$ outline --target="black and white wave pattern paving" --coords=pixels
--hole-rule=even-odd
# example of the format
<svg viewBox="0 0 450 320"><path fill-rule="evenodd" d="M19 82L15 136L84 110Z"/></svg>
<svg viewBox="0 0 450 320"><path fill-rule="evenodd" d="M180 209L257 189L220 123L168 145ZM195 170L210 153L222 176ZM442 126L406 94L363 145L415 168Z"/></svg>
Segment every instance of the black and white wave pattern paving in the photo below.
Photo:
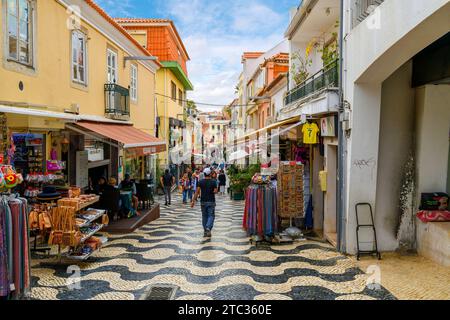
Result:
<svg viewBox="0 0 450 320"><path fill-rule="evenodd" d="M176 299L183 300L257 300L362 299L396 299L386 289L370 290L367 286L368 275L356 267L353 261L338 253L329 244L307 241L284 245L256 247L250 244L246 233L242 230L243 202L232 201L227 197L218 197L216 224L211 239L203 238L200 208L183 205L180 196L176 195L170 208L162 206L160 219L128 235L109 235L110 241L108 245L93 255L89 261L79 264L81 272L78 286L69 287L73 274L67 272L67 266L41 266L42 260L34 260L32 271L33 288L32 295L33 299L80 300L130 300L139 299L149 286L155 284L170 284L178 287Z"/></svg>

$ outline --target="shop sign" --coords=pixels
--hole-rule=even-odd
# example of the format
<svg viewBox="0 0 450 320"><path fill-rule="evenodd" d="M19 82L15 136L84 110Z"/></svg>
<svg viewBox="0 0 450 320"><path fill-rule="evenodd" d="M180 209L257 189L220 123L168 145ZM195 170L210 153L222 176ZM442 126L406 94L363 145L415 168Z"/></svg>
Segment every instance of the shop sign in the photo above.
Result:
<svg viewBox="0 0 450 320"><path fill-rule="evenodd" d="M86 149L88 152L88 160L89 162L102 161L104 160L104 149L102 148L86 148Z"/></svg>
<svg viewBox="0 0 450 320"><path fill-rule="evenodd" d="M146 155L155 154L156 152L156 147L146 147L148 148L144 148L143 151L144 155Z"/></svg>
<svg viewBox="0 0 450 320"><path fill-rule="evenodd" d="M337 135L337 129L336 131L337 125L337 118L336 116L332 116L330 117L322 118L320 119L321 129L321 136L324 137L336 137Z"/></svg>

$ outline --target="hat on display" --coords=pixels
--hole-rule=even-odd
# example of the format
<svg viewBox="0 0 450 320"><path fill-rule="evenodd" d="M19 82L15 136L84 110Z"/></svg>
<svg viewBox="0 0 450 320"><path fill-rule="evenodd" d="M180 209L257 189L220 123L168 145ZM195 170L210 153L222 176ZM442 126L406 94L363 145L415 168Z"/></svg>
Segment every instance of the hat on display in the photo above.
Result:
<svg viewBox="0 0 450 320"><path fill-rule="evenodd" d="M53 201L58 200L61 198L61 194L57 192L55 187L51 186L46 186L43 188L43 192L41 193L37 196L37 200L42 201Z"/></svg>
<svg viewBox="0 0 450 320"><path fill-rule="evenodd" d="M211 169L210 168L206 168L203 173L207 176L210 176L211 174Z"/></svg>

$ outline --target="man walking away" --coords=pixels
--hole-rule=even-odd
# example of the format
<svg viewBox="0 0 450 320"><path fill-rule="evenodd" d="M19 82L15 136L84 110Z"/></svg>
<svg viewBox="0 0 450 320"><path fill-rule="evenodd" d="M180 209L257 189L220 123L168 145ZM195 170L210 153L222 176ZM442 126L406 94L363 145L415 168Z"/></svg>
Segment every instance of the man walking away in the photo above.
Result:
<svg viewBox="0 0 450 320"><path fill-rule="evenodd" d="M201 201L202 219L204 231L204 237L211 237L211 232L213 228L214 224L215 216L215 208L216 206L215 195L218 191L217 182L211 178L212 171L209 167L204 170L205 179L199 181L198 187L191 204L191 206L193 209L198 198L201 194Z"/></svg>
<svg viewBox="0 0 450 320"><path fill-rule="evenodd" d="M165 197L165 204L166 206L171 205L171 191L172 187L175 183L175 177L170 173L169 169L166 169L164 174L161 178L160 181L164 191Z"/></svg>
<svg viewBox="0 0 450 320"><path fill-rule="evenodd" d="M219 190L221 195L225 195L226 191L226 176L224 172L224 170L221 170L219 175L218 178L219 186Z"/></svg>

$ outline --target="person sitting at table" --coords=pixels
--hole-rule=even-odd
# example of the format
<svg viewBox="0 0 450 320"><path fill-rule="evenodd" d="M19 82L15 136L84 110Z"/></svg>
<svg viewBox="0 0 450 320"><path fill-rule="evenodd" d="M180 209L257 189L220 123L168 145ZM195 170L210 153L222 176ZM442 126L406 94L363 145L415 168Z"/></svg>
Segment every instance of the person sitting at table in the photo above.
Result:
<svg viewBox="0 0 450 320"><path fill-rule="evenodd" d="M136 211L138 209L139 201L139 200L137 196L137 191L135 183L131 180L131 178L129 174L126 174L125 176L125 180L124 180L120 183L119 188L122 191L131 191L132 193L132 197L133 207Z"/></svg>
<svg viewBox="0 0 450 320"><path fill-rule="evenodd" d="M96 186L94 188L94 193L98 195L100 195L103 191L106 185L106 178L104 177L100 177L98 181Z"/></svg>

